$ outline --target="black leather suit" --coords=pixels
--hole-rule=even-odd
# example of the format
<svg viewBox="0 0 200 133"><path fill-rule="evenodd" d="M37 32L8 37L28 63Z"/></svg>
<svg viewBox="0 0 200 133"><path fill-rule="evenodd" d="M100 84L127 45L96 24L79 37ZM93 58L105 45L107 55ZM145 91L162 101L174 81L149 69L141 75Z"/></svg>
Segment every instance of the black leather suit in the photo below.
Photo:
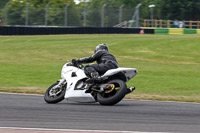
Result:
<svg viewBox="0 0 200 133"><path fill-rule="evenodd" d="M92 64L85 66L85 69L84 69L87 76L92 77L90 76L92 72L97 72L100 74L98 75L103 75L107 70L112 69L118 68L118 64L114 56L107 51L101 50L100 50L98 51L93 55L89 57L82 58L77 60L79 63L91 63L95 61L98 63L96 64Z"/></svg>

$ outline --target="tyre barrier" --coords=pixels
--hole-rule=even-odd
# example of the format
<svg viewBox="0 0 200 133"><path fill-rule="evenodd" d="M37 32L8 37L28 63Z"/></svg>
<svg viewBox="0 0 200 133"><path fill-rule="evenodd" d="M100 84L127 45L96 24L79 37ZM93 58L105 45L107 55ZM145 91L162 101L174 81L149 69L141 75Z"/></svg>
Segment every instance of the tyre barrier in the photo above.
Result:
<svg viewBox="0 0 200 133"><path fill-rule="evenodd" d="M197 32L197 34L200 34L200 29L198 29Z"/></svg>
<svg viewBox="0 0 200 133"><path fill-rule="evenodd" d="M197 30L195 29L184 29L184 34L197 34Z"/></svg>
<svg viewBox="0 0 200 133"><path fill-rule="evenodd" d="M61 34L139 34L139 33L141 30L141 28L125 28L107 27L55 27L51 26L45 27L32 27L14 26L0 26L0 35L44 35ZM153 29L149 30L150 29L146 29L144 30L145 34L153 34L154 32L154 30Z"/></svg>
<svg viewBox="0 0 200 133"><path fill-rule="evenodd" d="M168 34L169 33L169 29L165 28L156 28L155 30L155 34Z"/></svg>
<svg viewBox="0 0 200 133"><path fill-rule="evenodd" d="M144 27L138 28L127 28L107 27L68 27L48 26L0 26L0 35L45 35L64 34L173 34L171 35L176 34L200 34L200 29L190 29L172 28L148 28Z"/></svg>
<svg viewBox="0 0 200 133"><path fill-rule="evenodd" d="M172 29L171 27L169 30L169 34L173 34L171 35L176 34L180 35L183 34L184 30L183 29L175 28Z"/></svg>
<svg viewBox="0 0 200 133"><path fill-rule="evenodd" d="M200 34L200 29L190 29L184 28L186 29L182 28L156 28L155 30L155 34L168 34L175 35L190 34Z"/></svg>

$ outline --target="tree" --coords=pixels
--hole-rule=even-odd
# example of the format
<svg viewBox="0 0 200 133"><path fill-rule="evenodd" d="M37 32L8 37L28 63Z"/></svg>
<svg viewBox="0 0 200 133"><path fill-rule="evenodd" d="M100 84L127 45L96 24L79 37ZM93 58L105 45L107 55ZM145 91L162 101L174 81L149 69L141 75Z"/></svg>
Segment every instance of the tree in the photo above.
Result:
<svg viewBox="0 0 200 133"><path fill-rule="evenodd" d="M87 12L87 26L101 26L102 7L105 3L106 5L104 12L104 26L113 26L119 22L119 7L124 3L122 21L129 21L132 17L135 11L135 7L140 3L143 5L140 8L140 16L141 20L144 19L150 19L150 8L148 7L151 3L155 5L154 12L154 19L175 20L200 20L200 0L83 0L80 4L76 5L73 0L10 0L10 3L8 6L8 24L13 25L24 25L27 11L27 6L29 10L28 14L29 16L29 25L44 25L45 19L45 8L48 2L49 3L48 12L48 24L53 25L64 26L65 10L66 3L69 3L68 12L68 22L67 22L69 26L81 26L83 22L84 10L87 1L86 14ZM9 0L0 0L0 19L5 19L5 5ZM31 3L28 6L27 3Z"/></svg>
<svg viewBox="0 0 200 133"><path fill-rule="evenodd" d="M6 3L8 3L9 0L0 0L0 26L3 22L3 19L5 15L3 14L5 14L4 11L4 10Z"/></svg>
<svg viewBox="0 0 200 133"><path fill-rule="evenodd" d="M162 9L162 13L163 19L180 20L199 20L200 18L200 7L199 9L200 5L200 1L198 0L166 0L163 2Z"/></svg>
<svg viewBox="0 0 200 133"><path fill-rule="evenodd" d="M64 9L67 3L69 4L69 12L72 18L71 21L72 23L72 21L77 23L80 24L80 14L78 10L76 10L74 1L72 0L14 0L16 1L11 1L9 5L8 6L8 24L11 25L25 25L25 20L27 11L30 11L28 12L29 20L29 25L44 25L45 23L45 8L48 3L50 3L50 4L47 10L48 10L48 24L53 25L64 26L64 15L65 9ZM4 11L0 14L5 14L5 9L1 9ZM75 9L75 10L72 11L72 9ZM69 22L67 23L70 23L70 19Z"/></svg>
<svg viewBox="0 0 200 133"><path fill-rule="evenodd" d="M0 0L0 9L5 7L6 3L10 1L8 0Z"/></svg>

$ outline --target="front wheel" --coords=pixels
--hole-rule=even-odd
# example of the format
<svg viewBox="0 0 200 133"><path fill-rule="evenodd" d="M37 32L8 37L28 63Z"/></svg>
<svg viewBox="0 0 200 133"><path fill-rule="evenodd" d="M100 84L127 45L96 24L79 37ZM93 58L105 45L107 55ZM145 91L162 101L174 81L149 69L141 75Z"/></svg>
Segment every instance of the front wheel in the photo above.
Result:
<svg viewBox="0 0 200 133"><path fill-rule="evenodd" d="M116 79L117 80L112 80L107 83L107 87L108 85L110 88L109 90L101 93L97 93L97 100L100 104L105 105L113 105L119 102L123 99L127 92L127 87L124 81Z"/></svg>
<svg viewBox="0 0 200 133"><path fill-rule="evenodd" d="M44 96L44 100L48 103L52 103L50 104L54 103L57 103L63 100L64 98L66 85L61 88L56 85L59 83L55 83L49 87L46 91Z"/></svg>

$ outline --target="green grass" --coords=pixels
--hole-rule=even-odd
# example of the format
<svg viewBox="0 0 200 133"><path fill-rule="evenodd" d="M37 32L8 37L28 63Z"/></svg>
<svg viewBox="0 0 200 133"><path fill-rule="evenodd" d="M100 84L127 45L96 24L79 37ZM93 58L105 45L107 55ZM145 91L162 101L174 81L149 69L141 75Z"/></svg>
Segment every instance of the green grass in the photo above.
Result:
<svg viewBox="0 0 200 133"><path fill-rule="evenodd" d="M139 71L138 75L133 79L128 82L128 86L135 86L137 90L133 93L128 95L127 98L141 99L162 100L188 101L193 102L200 102L200 35L146 35L118 34L110 35L62 35L40 36L0 36L0 91L15 92L44 93L45 89L55 82L56 80L60 78L60 72L63 64L68 60L84 57L93 54L95 46L100 43L105 43L109 45L111 53L115 55L121 67L130 67L137 68Z"/></svg>

